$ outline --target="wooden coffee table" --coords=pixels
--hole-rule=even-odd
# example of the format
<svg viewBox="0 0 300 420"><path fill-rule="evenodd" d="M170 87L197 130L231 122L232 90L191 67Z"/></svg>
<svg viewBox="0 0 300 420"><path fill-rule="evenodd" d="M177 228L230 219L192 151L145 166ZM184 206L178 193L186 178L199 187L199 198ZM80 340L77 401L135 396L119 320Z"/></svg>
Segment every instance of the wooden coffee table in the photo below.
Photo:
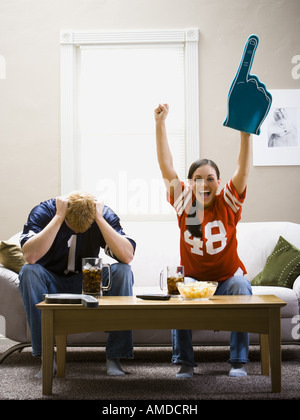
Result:
<svg viewBox="0 0 300 420"><path fill-rule="evenodd" d="M249 332L260 334L261 354L261 369L263 375L270 375L269 366L271 367L271 376L272 392L281 392L281 323L280 310L287 303L272 295L250 296L215 296L208 300L185 300L174 298L167 301L150 301L142 300L136 297L104 297L100 299L98 308L87 308L81 304L51 304L43 302L36 305L42 312L42 390L44 395L52 394L52 379L54 343L56 338L57 354L57 377L64 377L65 372L66 338L68 334L98 331L156 329L192 329Z"/></svg>

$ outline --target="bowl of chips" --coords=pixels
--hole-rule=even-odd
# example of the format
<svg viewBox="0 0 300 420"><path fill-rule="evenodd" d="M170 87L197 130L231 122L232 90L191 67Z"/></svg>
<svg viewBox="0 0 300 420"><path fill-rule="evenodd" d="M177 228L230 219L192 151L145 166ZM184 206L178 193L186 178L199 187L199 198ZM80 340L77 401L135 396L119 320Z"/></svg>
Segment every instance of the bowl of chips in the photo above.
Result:
<svg viewBox="0 0 300 420"><path fill-rule="evenodd" d="M181 296L185 299L199 299L206 300L213 296L217 288L218 283L216 282L192 281L194 282L178 283L177 282L177 287L179 291Z"/></svg>

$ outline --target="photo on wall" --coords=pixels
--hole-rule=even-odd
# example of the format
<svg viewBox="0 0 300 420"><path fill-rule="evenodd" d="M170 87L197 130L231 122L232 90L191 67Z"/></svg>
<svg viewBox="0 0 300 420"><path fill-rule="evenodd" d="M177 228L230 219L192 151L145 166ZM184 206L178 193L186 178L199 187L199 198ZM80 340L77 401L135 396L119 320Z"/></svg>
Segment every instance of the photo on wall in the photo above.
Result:
<svg viewBox="0 0 300 420"><path fill-rule="evenodd" d="M300 165L300 90L274 90L270 91L273 99L272 106L266 119L261 128L261 134L257 136L253 136L253 166L270 166L293 165Z"/></svg>

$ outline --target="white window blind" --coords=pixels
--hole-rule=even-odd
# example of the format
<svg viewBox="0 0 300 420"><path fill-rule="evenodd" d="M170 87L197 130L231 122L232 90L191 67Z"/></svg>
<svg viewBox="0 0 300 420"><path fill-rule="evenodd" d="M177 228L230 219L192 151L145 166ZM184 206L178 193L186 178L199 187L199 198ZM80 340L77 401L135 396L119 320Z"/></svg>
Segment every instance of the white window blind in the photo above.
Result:
<svg viewBox="0 0 300 420"><path fill-rule="evenodd" d="M61 31L61 193L65 194L74 189L83 189L93 193L114 209L122 219L159 218L174 216L173 210L166 200L165 188L157 162L155 136L154 108L160 103L169 103L170 111L167 120L168 137L176 170L181 178L185 178L188 165L199 157L198 62L198 29L187 30L120 32L79 32Z"/></svg>
<svg viewBox="0 0 300 420"><path fill-rule="evenodd" d="M167 120L168 136L176 170L181 178L186 177L184 70L184 44L167 45L82 47L80 57L79 88L79 126L80 138L79 157L80 175L79 180L81 189L90 191L103 199L121 216L153 215L170 213L170 207L165 201L164 186L158 166L156 154L154 109L160 102L169 102L170 110Z"/></svg>

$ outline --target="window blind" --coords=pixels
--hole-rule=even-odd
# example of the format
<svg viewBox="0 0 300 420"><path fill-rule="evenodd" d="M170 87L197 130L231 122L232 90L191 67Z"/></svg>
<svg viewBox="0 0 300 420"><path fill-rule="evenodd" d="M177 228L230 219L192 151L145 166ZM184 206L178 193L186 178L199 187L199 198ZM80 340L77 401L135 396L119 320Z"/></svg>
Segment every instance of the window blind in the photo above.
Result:
<svg viewBox="0 0 300 420"><path fill-rule="evenodd" d="M171 207L166 201L164 187L156 156L154 108L160 103L169 103L170 111L166 122L169 142L173 157L175 169L182 179L186 177L185 105L184 43L173 44L121 45L81 46L78 58L78 129L79 137L77 153L79 188L92 192L115 210L121 217L173 214Z"/></svg>

